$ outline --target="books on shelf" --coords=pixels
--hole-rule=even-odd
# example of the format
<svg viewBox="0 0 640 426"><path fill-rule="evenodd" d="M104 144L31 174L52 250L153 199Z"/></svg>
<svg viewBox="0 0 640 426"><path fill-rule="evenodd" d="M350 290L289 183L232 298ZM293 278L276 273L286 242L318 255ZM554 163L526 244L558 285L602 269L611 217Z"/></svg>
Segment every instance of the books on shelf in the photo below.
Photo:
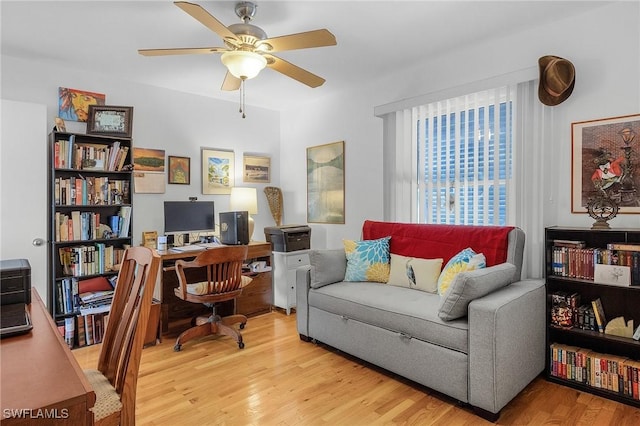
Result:
<svg viewBox="0 0 640 426"><path fill-rule="evenodd" d="M600 353L583 348L557 343L550 343L550 375L564 380L573 381L589 386L609 391L625 397L640 400L639 384L640 362L618 355Z"/></svg>
<svg viewBox="0 0 640 426"><path fill-rule="evenodd" d="M121 146L120 142L116 141L106 144L83 142L77 142L75 135L70 135L68 139L59 139L54 142L53 152L54 168L59 169L94 170L107 171L120 171L124 166L129 150L129 146Z"/></svg>
<svg viewBox="0 0 640 426"><path fill-rule="evenodd" d="M69 247L60 247L58 250L60 264L63 274L76 277L107 273L117 270L116 265L119 265L124 254L124 248L117 247L101 243L97 243L93 245L85 245Z"/></svg>
<svg viewBox="0 0 640 426"><path fill-rule="evenodd" d="M77 177L56 177L54 183L54 199L55 205L63 206L66 205L72 206L77 205L113 205L125 204L129 202L130 183L128 180L114 179L107 176L98 177L92 176L84 176L79 173Z"/></svg>
<svg viewBox="0 0 640 426"><path fill-rule="evenodd" d="M640 245L630 244L609 244L607 248L581 248L569 247L562 245L555 245L555 239L551 254L552 258L551 273L558 276L588 280L605 284L613 284L610 282L603 282L595 279L595 273L596 265L613 265L625 267L623 273L626 276L628 268L629 281L630 285L640 286L640 250L630 250L629 247L634 246L640 247ZM619 249L614 247L626 247L626 249ZM604 271L606 268L599 268Z"/></svg>

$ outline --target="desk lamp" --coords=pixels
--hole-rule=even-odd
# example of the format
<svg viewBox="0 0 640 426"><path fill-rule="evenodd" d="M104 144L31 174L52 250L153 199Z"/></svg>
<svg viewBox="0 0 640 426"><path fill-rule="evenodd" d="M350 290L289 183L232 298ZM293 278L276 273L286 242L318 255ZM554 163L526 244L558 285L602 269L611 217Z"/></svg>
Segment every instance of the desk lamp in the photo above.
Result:
<svg viewBox="0 0 640 426"><path fill-rule="evenodd" d="M242 187L234 187L231 189L230 202L230 209L234 211L248 211L248 224L249 240L252 240L252 237L255 225L254 220L251 215L258 213L257 200L257 192L256 188Z"/></svg>

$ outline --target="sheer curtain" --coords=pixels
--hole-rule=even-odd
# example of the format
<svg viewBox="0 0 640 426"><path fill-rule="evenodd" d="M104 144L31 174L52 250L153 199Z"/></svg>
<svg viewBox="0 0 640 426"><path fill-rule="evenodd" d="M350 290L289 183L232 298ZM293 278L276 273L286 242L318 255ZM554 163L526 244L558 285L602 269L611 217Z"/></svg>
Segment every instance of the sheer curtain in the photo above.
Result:
<svg viewBox="0 0 640 426"><path fill-rule="evenodd" d="M512 179L508 179L506 194L508 202L507 224L520 227L526 235L523 269L523 278L539 278L543 276L544 254L544 229L542 208L544 199L544 187L543 162L545 157L544 142L551 136L553 109L539 102L537 96L537 81L532 78L532 69L510 75L501 83L497 80L474 85L467 88L458 88L455 97L482 90L506 84L515 84L515 95L513 117L513 156ZM423 96L376 108L376 115L383 119L384 135L383 139L384 219L390 221L419 223L420 219L421 164L424 164L424 153L419 150L416 124L421 114L418 106L452 97L444 93Z"/></svg>

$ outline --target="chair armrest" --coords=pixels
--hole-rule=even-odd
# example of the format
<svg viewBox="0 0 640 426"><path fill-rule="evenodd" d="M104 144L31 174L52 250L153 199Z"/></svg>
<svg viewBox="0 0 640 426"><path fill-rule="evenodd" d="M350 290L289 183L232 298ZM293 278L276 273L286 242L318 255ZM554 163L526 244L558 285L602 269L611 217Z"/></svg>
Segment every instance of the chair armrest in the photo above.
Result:
<svg viewBox="0 0 640 426"><path fill-rule="evenodd" d="M544 280L524 280L515 282L510 285L471 302L468 308L469 334L469 404L496 414L539 374L544 370L545 356L545 290Z"/></svg>

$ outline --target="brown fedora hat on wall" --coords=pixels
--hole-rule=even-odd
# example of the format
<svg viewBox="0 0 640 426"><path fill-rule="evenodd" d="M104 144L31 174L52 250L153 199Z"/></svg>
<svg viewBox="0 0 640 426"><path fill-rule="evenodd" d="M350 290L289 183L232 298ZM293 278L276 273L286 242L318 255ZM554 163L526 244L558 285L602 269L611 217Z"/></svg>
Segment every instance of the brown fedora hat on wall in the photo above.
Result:
<svg viewBox="0 0 640 426"><path fill-rule="evenodd" d="M539 100L544 104L550 106L554 106L559 104L566 100L571 94L573 90L575 82L575 69L572 63L566 59L556 56L548 55L542 57L538 60L540 76L539 89Z"/></svg>

